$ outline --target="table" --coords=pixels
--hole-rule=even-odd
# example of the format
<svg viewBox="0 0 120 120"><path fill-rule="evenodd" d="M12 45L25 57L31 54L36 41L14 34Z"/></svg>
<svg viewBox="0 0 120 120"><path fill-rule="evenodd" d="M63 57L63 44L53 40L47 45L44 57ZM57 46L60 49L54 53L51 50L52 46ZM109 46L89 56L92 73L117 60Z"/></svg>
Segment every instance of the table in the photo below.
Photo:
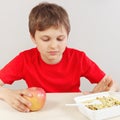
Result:
<svg viewBox="0 0 120 120"><path fill-rule="evenodd" d="M16 120L90 120L87 117L81 114L77 107L65 106L65 104L70 103L75 103L74 101L74 97L81 95L81 93L47 93L47 97L45 105L40 111L35 112L23 113L18 111L14 109L6 103L4 101L0 101L0 119L3 120L9 120L7 119ZM120 116L118 117L116 117L108 120L120 120Z"/></svg>

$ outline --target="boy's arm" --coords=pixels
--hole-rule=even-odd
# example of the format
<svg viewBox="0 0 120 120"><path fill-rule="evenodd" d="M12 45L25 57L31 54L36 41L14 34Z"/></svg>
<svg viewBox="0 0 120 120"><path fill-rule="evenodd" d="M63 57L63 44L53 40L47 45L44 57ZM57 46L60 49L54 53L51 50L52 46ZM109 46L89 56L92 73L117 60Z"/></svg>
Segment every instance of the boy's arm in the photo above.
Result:
<svg viewBox="0 0 120 120"><path fill-rule="evenodd" d="M0 81L0 86L1 88L4 84L1 79Z"/></svg>
<svg viewBox="0 0 120 120"><path fill-rule="evenodd" d="M117 91L115 92L120 91L120 88L118 84L114 81L112 79L110 76L106 76L93 88L92 93L100 92L107 91Z"/></svg>
<svg viewBox="0 0 120 120"><path fill-rule="evenodd" d="M31 96L29 92L27 92L27 89L23 90L14 90L3 87L1 87L5 84L1 81L3 80L0 80L0 99L6 102L12 107L17 110L23 112L29 112L30 110L29 111L29 106L31 106L31 104L28 100L23 97L25 96Z"/></svg>
<svg viewBox="0 0 120 120"><path fill-rule="evenodd" d="M2 87L4 84L0 78L0 91L2 91ZM2 92L0 92L0 99L4 99L2 97Z"/></svg>
<svg viewBox="0 0 120 120"><path fill-rule="evenodd" d="M0 99L3 100L4 89L6 89L2 86L4 86L4 84L2 80L0 78Z"/></svg>

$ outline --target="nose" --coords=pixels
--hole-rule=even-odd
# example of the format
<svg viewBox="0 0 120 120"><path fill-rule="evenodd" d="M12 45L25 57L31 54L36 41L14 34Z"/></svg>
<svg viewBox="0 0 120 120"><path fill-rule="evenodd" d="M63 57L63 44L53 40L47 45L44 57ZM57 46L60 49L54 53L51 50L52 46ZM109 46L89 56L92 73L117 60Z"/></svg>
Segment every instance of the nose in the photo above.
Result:
<svg viewBox="0 0 120 120"><path fill-rule="evenodd" d="M56 48L57 46L57 41L56 40L52 40L50 43L50 47L52 48Z"/></svg>

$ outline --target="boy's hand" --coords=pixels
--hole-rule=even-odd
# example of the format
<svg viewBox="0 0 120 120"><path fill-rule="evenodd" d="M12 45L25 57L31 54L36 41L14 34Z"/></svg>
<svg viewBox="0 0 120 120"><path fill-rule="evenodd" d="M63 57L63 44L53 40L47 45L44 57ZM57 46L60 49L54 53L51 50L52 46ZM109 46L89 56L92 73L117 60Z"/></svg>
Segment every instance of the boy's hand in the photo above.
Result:
<svg viewBox="0 0 120 120"><path fill-rule="evenodd" d="M32 96L32 95L28 93L26 89L24 90L13 90L1 87L0 90L2 94L0 95L2 95L2 99L7 102L10 106L17 110L21 112L29 112L29 110L30 112L29 107L31 104L28 100L23 97L24 96Z"/></svg>
<svg viewBox="0 0 120 120"><path fill-rule="evenodd" d="M94 88L92 92L93 93L101 92L106 91L112 90L113 91L117 91L117 89L118 89L116 84L115 81L114 82L110 76L105 76Z"/></svg>

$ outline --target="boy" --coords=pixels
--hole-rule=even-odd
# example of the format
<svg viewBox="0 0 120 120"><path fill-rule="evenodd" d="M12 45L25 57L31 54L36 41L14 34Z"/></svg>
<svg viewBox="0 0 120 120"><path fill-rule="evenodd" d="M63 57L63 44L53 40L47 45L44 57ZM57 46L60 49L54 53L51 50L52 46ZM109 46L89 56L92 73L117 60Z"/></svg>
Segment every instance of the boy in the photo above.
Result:
<svg viewBox="0 0 120 120"><path fill-rule="evenodd" d="M24 79L29 87L39 87L43 88L47 92L80 92L79 85L80 87L80 77L85 77L92 83L98 83L96 87L94 88L92 92L96 92L107 91L112 89L117 90L114 86L115 86L114 81L103 72L93 61L88 58L84 52L67 47L67 41L70 30L69 18L67 13L62 7L55 4L49 3L41 3L33 8L29 16L29 30L31 37L32 41L35 43L36 47L22 52L11 61L3 68L1 69L0 74L0 98L4 100L14 108L19 111L24 112L28 112L31 104L22 96L25 95L30 96L26 89L24 90L12 90L1 87L5 84L11 84L17 80Z"/></svg>

